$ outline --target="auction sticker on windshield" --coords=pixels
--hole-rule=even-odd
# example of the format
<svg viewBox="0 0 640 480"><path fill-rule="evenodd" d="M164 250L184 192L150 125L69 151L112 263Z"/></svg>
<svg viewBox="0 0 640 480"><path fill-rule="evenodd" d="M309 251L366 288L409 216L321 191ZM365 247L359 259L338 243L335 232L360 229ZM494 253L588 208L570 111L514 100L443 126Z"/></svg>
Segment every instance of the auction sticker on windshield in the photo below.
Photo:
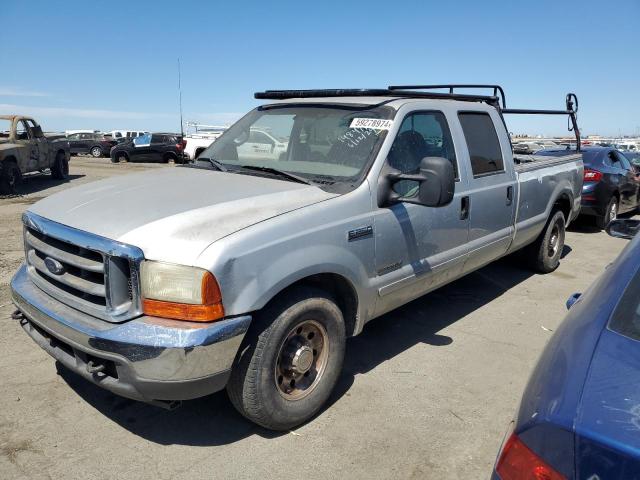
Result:
<svg viewBox="0 0 640 480"><path fill-rule="evenodd" d="M384 130L389 130L392 124L392 120L386 119L364 118L356 118L351 121L350 128L366 128Z"/></svg>

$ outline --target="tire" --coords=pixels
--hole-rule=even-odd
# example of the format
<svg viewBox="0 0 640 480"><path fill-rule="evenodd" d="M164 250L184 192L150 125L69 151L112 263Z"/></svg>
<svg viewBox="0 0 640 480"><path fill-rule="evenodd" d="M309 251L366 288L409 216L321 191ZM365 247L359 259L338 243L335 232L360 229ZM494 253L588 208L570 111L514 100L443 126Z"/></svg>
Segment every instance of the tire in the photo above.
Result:
<svg viewBox="0 0 640 480"><path fill-rule="evenodd" d="M103 152L101 148L97 146L95 146L91 148L90 152L91 156L95 158L99 158L103 156Z"/></svg>
<svg viewBox="0 0 640 480"><path fill-rule="evenodd" d="M535 242L529 246L526 252L531 268L538 273L550 273L557 269L564 246L565 232L565 219L562 211L554 211L550 217L543 231Z"/></svg>
<svg viewBox="0 0 640 480"><path fill-rule="evenodd" d="M175 164L176 162L177 164L177 159L175 155L171 154L165 154L162 158L162 163L169 163L169 161L173 160Z"/></svg>
<svg viewBox="0 0 640 480"><path fill-rule="evenodd" d="M346 341L345 328L342 313L332 298L325 291L310 287L298 287L288 292L268 306L256 316L239 350L227 387L228 396L237 410L248 419L266 428L274 430L288 430L308 420L316 414L327 400L336 384L342 368Z"/></svg>
<svg viewBox="0 0 640 480"><path fill-rule="evenodd" d="M600 217L596 217L596 221L597 227L601 229L605 229L608 224L613 220L617 218L619 207L618 198L615 196L613 196L608 203L606 208L605 215Z"/></svg>
<svg viewBox="0 0 640 480"><path fill-rule="evenodd" d="M111 156L111 162L114 163L126 162L129 160L128 159L125 153L121 152L117 152L115 155Z"/></svg>
<svg viewBox="0 0 640 480"><path fill-rule="evenodd" d="M55 162L51 168L51 174L54 179L65 180L68 178L69 171L69 167L68 160L66 156L63 152L59 152L56 156Z"/></svg>
<svg viewBox="0 0 640 480"><path fill-rule="evenodd" d="M20 170L15 161L11 160L7 160L2 163L0 170L0 193L5 194L16 194L16 188L20 185L22 178Z"/></svg>

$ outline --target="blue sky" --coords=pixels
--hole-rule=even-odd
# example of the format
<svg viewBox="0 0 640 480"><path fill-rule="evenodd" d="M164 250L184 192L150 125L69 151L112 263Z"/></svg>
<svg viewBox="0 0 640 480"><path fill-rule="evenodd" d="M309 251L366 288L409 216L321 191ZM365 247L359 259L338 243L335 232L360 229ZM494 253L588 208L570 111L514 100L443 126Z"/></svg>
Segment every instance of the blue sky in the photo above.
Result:
<svg viewBox="0 0 640 480"><path fill-rule="evenodd" d="M226 125L259 103L252 98L256 90L283 88L377 87L402 83L498 83L504 86L510 107L562 108L566 91L575 91L580 98L580 122L583 134L640 134L640 0L594 1L406 1L401 2L355 1L202 2L182 1L39 2L18 0L4 3L0 9L0 66L0 113L26 113L36 116L46 131L78 128L113 129L178 130L177 58L181 57L184 119ZM559 135L565 132L565 119L509 118L510 131Z"/></svg>

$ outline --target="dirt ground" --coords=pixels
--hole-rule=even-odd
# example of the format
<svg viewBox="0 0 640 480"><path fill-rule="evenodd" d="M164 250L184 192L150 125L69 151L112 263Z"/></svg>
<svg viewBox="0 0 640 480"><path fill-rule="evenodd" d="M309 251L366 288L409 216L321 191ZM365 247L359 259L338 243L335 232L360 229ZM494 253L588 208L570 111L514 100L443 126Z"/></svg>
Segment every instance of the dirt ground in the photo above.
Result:
<svg viewBox="0 0 640 480"><path fill-rule="evenodd" d="M362 334L348 341L344 372L328 406L315 419L295 431L275 434L249 423L233 410L224 392L184 403L177 411L169 411L114 396L63 370L58 375L53 359L35 345L10 317L12 309L8 284L23 258L21 214L31 204L53 193L82 183L146 168L169 168L173 166L133 164L112 165L108 159L72 158L70 182L60 183L43 174L28 178L22 196L0 199L0 323L0 479L63 478L103 479L112 478L188 479L201 478L488 478L495 456L528 376L542 348L564 317L566 298L575 291L583 291L627 243L610 237L582 221L567 234L564 260L556 272L545 276L533 274L506 258L368 324Z"/></svg>

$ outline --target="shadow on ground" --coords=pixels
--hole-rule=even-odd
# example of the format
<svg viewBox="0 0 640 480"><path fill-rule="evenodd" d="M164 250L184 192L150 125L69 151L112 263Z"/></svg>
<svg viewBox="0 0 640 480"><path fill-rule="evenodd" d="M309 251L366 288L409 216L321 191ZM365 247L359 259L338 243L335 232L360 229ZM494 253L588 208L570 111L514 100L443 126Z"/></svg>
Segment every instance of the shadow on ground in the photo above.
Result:
<svg viewBox="0 0 640 480"><path fill-rule="evenodd" d="M363 332L348 341L343 373L329 401L323 410L329 408L349 390L353 383L356 375L365 374L384 362L398 355L417 344L422 343L438 348L445 348L456 339L438 333L443 329L514 288L534 274L520 266L516 257L510 256L416 300L367 324ZM81 397L104 415L133 433L158 444L176 444L200 446L211 446L232 443L255 434L268 438L274 438L284 433L270 432L249 422L235 411L223 391L203 398L186 402L178 410L168 411L142 403L118 397L93 385L63 369L59 374ZM569 247L564 254L571 252Z"/></svg>
<svg viewBox="0 0 640 480"><path fill-rule="evenodd" d="M84 175L69 175L66 180L62 180L54 179L49 173L35 173L23 176L21 184L16 188L17 192L17 196L26 195L36 193L46 189L70 182L73 180L84 177Z"/></svg>

